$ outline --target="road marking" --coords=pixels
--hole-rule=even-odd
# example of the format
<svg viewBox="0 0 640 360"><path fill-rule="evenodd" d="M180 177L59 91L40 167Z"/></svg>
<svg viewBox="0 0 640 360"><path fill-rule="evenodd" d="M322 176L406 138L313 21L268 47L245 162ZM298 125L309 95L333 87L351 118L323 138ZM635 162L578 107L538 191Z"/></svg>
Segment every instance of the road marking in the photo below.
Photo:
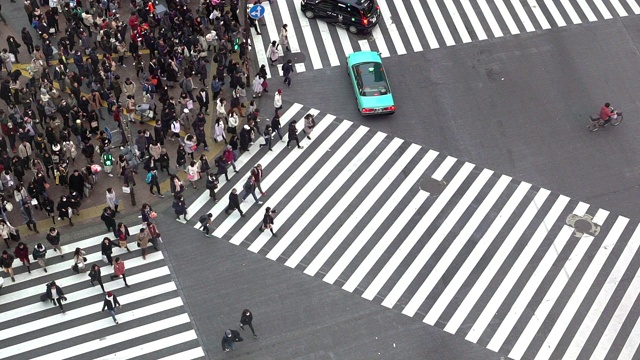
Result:
<svg viewBox="0 0 640 360"><path fill-rule="evenodd" d="M147 354L174 346L194 340L197 340L197 336L194 330L189 330L187 331L141 344L137 346L111 354L100 358L105 359L116 359L120 360L136 358ZM201 355L199 356L205 356L201 348L199 348ZM186 357L182 357L181 359L186 359Z"/></svg>
<svg viewBox="0 0 640 360"><path fill-rule="evenodd" d="M502 37L503 35L499 25L496 20L487 3L486 0L477 0L478 6L479 6L495 37ZM465 1L468 3L468 0Z"/></svg>
<svg viewBox="0 0 640 360"><path fill-rule="evenodd" d="M419 0L411 0L412 8L413 6L414 13L417 18L418 22L420 25L431 49L440 48L436 38L431 26L429 22L421 5Z"/></svg>
<svg viewBox="0 0 640 360"><path fill-rule="evenodd" d="M324 46L324 50L328 56L331 66L340 66L340 61L333 43L333 39L331 38L331 34L327 26L326 22L322 21L317 21L316 23L318 27Z"/></svg>
<svg viewBox="0 0 640 360"><path fill-rule="evenodd" d="M635 14L637 15L640 14L640 5L639 7L635 0L627 0L628 5L629 5L634 13Z"/></svg>
<svg viewBox="0 0 640 360"><path fill-rule="evenodd" d="M412 20L410 19L405 7L403 0L393 0L393 4L394 4L406 33L405 35L408 37L414 52L419 52L423 51L422 46L415 31Z"/></svg>
<svg viewBox="0 0 640 360"><path fill-rule="evenodd" d="M593 12L590 8L586 0L576 0L578 3L583 12L589 21L592 22L597 21L597 18Z"/></svg>
<svg viewBox="0 0 640 360"><path fill-rule="evenodd" d="M398 30L396 25L391 16L391 13L387 4L385 0L378 0L378 4L380 8L380 12L382 15L388 32L391 37L393 46L395 47L397 55L403 55L407 53Z"/></svg>
<svg viewBox="0 0 640 360"><path fill-rule="evenodd" d="M312 233L306 238L285 263L285 265L293 268L297 266L304 257L323 235L333 224L333 223L344 211L349 205L358 195L398 149L404 141L395 137L391 142L356 181L360 186L351 189L343 196L339 202L335 203L332 209L325 215ZM408 156L403 153L403 157ZM290 230L285 236L289 235Z"/></svg>
<svg viewBox="0 0 640 360"><path fill-rule="evenodd" d="M612 17L611 13L609 12L607 8L602 1L603 0L593 0L593 1L600 12L604 18L605 19L611 19Z"/></svg>
<svg viewBox="0 0 640 360"><path fill-rule="evenodd" d="M292 53L300 53L300 48L295 31L293 24L287 4L287 1L276 1L279 9L280 17L281 15L282 25L287 24L287 38L290 49ZM294 5L294 11L299 14L300 13Z"/></svg>
<svg viewBox="0 0 640 360"><path fill-rule="evenodd" d="M495 4L499 11L509 30L511 35L515 35L520 33L520 32L503 0L494 0ZM480 0L483 1L485 0Z"/></svg>
<svg viewBox="0 0 640 360"><path fill-rule="evenodd" d="M264 18L266 23L269 38L268 47L274 39L279 45L279 31L275 24L276 24L271 7L269 3L262 4L265 8ZM283 46L278 46L278 50L279 56L284 56Z"/></svg>
<svg viewBox="0 0 640 360"><path fill-rule="evenodd" d="M535 0L527 0L528 3L531 10L538 21L538 22L542 28L543 29L550 29L551 27L539 6Z"/></svg>
<svg viewBox="0 0 640 360"><path fill-rule="evenodd" d="M566 23L562 17L559 11L555 5L552 0L544 0L545 5L546 4L547 8L551 14L558 26L561 27L566 26Z"/></svg>
<svg viewBox="0 0 640 360"><path fill-rule="evenodd" d="M418 223L378 274L370 284L362 295L365 299L372 300L388 280L398 266L420 238L419 234L424 233L435 217L454 193L461 183L460 178L455 178L438 197L432 206L428 210ZM448 156L440 165L432 177L437 181L441 181L455 163L457 159Z"/></svg>
<svg viewBox="0 0 640 360"><path fill-rule="evenodd" d="M468 20L470 21L478 40L486 40L487 36L473 8L468 0L460 0L461 3L467 15ZM485 20L490 21L490 18Z"/></svg>
<svg viewBox="0 0 640 360"><path fill-rule="evenodd" d="M401 185L397 187L395 191L380 208L376 211L374 216L347 249L324 277L323 281L333 284L351 262L358 254L367 242L376 232L385 220L420 179L436 157L437 153L432 152L423 157L420 161L405 178Z"/></svg>
<svg viewBox="0 0 640 360"><path fill-rule="evenodd" d="M175 354L159 359L160 360L187 360L198 359L206 356L204 352L201 347L197 347L199 348L195 348Z"/></svg>
<svg viewBox="0 0 640 360"><path fill-rule="evenodd" d="M462 20L454 3L453 0L443 0L447 8L456 28L458 33L462 39L463 43L468 43L472 41L467 31L464 23Z"/></svg>
<svg viewBox="0 0 640 360"><path fill-rule="evenodd" d="M581 24L582 22L571 4L569 0L561 0L561 2L567 13L574 24Z"/></svg>
<svg viewBox="0 0 640 360"><path fill-rule="evenodd" d="M431 308L423 320L426 323L432 325L436 323L439 318L461 287L497 236L524 197L531 188L531 184L522 182L505 205L487 231L476 245L473 250L448 284L435 303ZM526 212L520 220L514 228L518 228L518 225L527 226L521 223L530 221L532 217L524 218ZM537 208L531 207L532 211L537 211Z"/></svg>
<svg viewBox="0 0 640 360"><path fill-rule="evenodd" d="M535 28L532 23L522 5L520 1L521 0L510 0L512 5L514 8L519 17L527 32L534 32Z"/></svg>
<svg viewBox="0 0 640 360"><path fill-rule="evenodd" d="M594 288L593 284L596 278L601 272L604 265L628 223L630 219L620 216L614 224L584 273L575 291L572 295L565 309L579 306L586 296L588 291ZM600 317L608 300L613 293L616 284L611 284L607 281L604 287L612 290L609 292L604 292L602 287L597 299L602 302L594 302L588 313L589 316L585 317L567 349L565 356L567 358L577 357L584 346L596 323ZM626 269L626 265L622 265L626 260L627 264L632 260L629 258L625 260L618 259L614 271L618 271L620 278L625 272L621 270L616 270L620 266ZM627 244L638 241L632 238ZM624 252L620 258L625 259Z"/></svg>
<svg viewBox="0 0 640 360"><path fill-rule="evenodd" d="M307 228L312 221L317 219L316 217L319 212L331 199L337 192L350 178L364 162L376 149L387 135L379 131L351 161L332 182L303 214L299 216L297 220L287 231L284 235L281 235L279 241L267 255L268 259L275 260L280 257L287 248L303 230ZM359 184L361 188L363 184L359 182L351 182ZM297 192L296 197L300 196L301 192ZM284 208L287 210L291 203ZM282 212L278 217L282 217Z"/></svg>
<svg viewBox="0 0 640 360"><path fill-rule="evenodd" d="M620 3L619 0L610 0L611 3L618 14L622 17L628 16L628 14L624 8Z"/></svg>
<svg viewBox="0 0 640 360"><path fill-rule="evenodd" d="M379 52L381 57L389 57L390 55L388 48L379 26L377 26L373 29L372 34L374 38Z"/></svg>
<svg viewBox="0 0 640 360"><path fill-rule="evenodd" d="M336 26L336 30L345 55L346 56L354 52L352 47L351 44L349 36L345 29Z"/></svg>
<svg viewBox="0 0 640 360"><path fill-rule="evenodd" d="M308 20L301 11L296 11L297 16L300 23L306 44L306 47L314 69L319 69L323 68L322 62L319 53L312 30L310 24ZM278 3L284 3L284 1Z"/></svg>
<svg viewBox="0 0 640 360"><path fill-rule="evenodd" d="M270 65L271 62L268 58L267 50L268 46L266 48L262 39L262 35L258 35L255 31L255 29L251 29L251 32L257 59L259 65L265 65L265 69L267 74L267 79L271 78Z"/></svg>
<svg viewBox="0 0 640 360"><path fill-rule="evenodd" d="M497 310L510 292L516 282L533 257L548 234L551 228L556 222L561 212L570 199L561 195L531 238L516 260L503 280L485 307L465 338L470 341L477 341L495 315ZM572 213L582 217L590 205L580 202ZM563 227L556 237L553 243L557 246L567 234L567 227Z"/></svg>
<svg viewBox="0 0 640 360"><path fill-rule="evenodd" d="M358 44L360 48L361 51L369 51L371 50L368 43L368 40L364 39L365 40L358 40Z"/></svg>
<svg viewBox="0 0 640 360"><path fill-rule="evenodd" d="M452 46L456 44L450 32L446 22L435 0L427 0L427 3L435 20L440 32L444 39L447 46ZM417 0L411 0L414 1L419 1Z"/></svg>
<svg viewBox="0 0 640 360"><path fill-rule="evenodd" d="M423 283L402 311L403 314L413 317L433 289L442 278L444 274L474 233L487 214L512 180L510 176L502 175L498 181L476 210L470 219L449 246L446 251L438 261Z"/></svg>

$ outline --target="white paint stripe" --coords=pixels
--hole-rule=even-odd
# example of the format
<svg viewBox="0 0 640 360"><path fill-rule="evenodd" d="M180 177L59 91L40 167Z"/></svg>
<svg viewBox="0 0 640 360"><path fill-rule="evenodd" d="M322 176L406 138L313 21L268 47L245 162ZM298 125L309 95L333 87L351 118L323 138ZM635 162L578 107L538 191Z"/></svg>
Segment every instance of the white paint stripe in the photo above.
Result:
<svg viewBox="0 0 640 360"><path fill-rule="evenodd" d="M470 21L475 33L479 40L486 40L487 36L473 8L468 0L460 0L461 3L467 15L468 20ZM489 19L486 20L489 21Z"/></svg>
<svg viewBox="0 0 640 360"><path fill-rule="evenodd" d="M293 268L297 266L304 257L323 235L325 231L329 229L335 221L371 180L374 176L385 164L404 141L395 137L389 145L385 147L383 151L356 181L360 186L351 189L343 195L339 202L336 202L334 206L321 220L314 231L308 236L285 263L285 265ZM298 235L290 229L285 236L289 236L289 233ZM406 153L402 156L411 159L413 155L407 155Z"/></svg>
<svg viewBox="0 0 640 360"><path fill-rule="evenodd" d="M100 359L116 359L121 360L130 359L149 354L150 353L161 350L193 340L197 339L197 336L194 330L189 330L184 332L172 335L167 337L144 343L141 345L114 353L103 357Z"/></svg>
<svg viewBox="0 0 640 360"><path fill-rule="evenodd" d="M631 278L632 279L620 302L601 337L591 357L592 360L602 360L607 359L608 352L626 320L640 293L640 277L637 269ZM624 275L625 271L622 267L627 267L632 259L636 254L640 243L640 225L634 233L621 256L600 294L613 294L613 290L622 279ZM640 330L639 323L636 323L620 355L619 359L628 359L632 358L640 342L640 337L634 335ZM603 298L604 303L593 303L599 306L606 306L607 302ZM618 264L620 264L620 272L618 272Z"/></svg>
<svg viewBox="0 0 640 360"><path fill-rule="evenodd" d="M47 303L36 302L0 314L0 323L11 320L30 315L49 307ZM170 273L168 267L166 266L130 276L127 279L132 282L139 283L171 274ZM71 303L94 296L97 294L101 294L101 290L96 283L96 287L89 288L74 292L73 295L66 303ZM112 281L104 284L106 291L113 291L118 290L124 287L124 282L120 281ZM34 287L38 294L44 294L44 284ZM172 282L158 286L176 286Z"/></svg>
<svg viewBox="0 0 640 360"><path fill-rule="evenodd" d="M296 222L289 228L284 236L281 236L278 242L268 254L267 258L274 260L278 258L297 237L313 220L317 220L317 215L351 176L375 150L386 136L384 133L378 132L362 149L332 182L303 214L299 216ZM356 181L352 183L362 187L362 183ZM290 205L286 205L285 210L288 209ZM313 179L310 184L314 183ZM295 195L299 196L300 192ZM281 213L278 218L282 217Z"/></svg>
<svg viewBox="0 0 640 360"><path fill-rule="evenodd" d="M127 340L151 334L190 322L189 316L185 313L152 323L137 327L127 330L115 332L110 336L105 337L46 354L32 360L46 360L67 358L80 355L100 349L122 343L123 339ZM148 306L142 309L137 309L138 314L132 315L133 311L118 315L122 320L126 317L133 319L141 317L140 311L149 308L154 308L161 305L161 303ZM70 330L75 335L87 333L84 331L80 331L88 324L82 325ZM159 309L163 311L176 304L169 304L169 302L177 303L178 298L165 302L168 303ZM99 321L108 323L112 326L117 326L109 319L104 319ZM47 336L54 336L58 334L52 334ZM0 353L1 357L5 353ZM37 343L38 347L41 344Z"/></svg>
<svg viewBox="0 0 640 360"><path fill-rule="evenodd" d="M444 39L447 46L452 46L456 44L450 32L446 22L437 4L436 0L427 0L428 5L439 29L441 34ZM419 0L411 0L416 2Z"/></svg>
<svg viewBox="0 0 640 360"><path fill-rule="evenodd" d="M573 24L578 24L582 23L578 15L571 4L572 3L568 0L560 0L562 4L569 16Z"/></svg>
<svg viewBox="0 0 640 360"><path fill-rule="evenodd" d="M322 266L333 253L340 245L344 239L353 229L361 219L361 214L365 214L374 204L385 190L391 185L393 181L406 166L421 147L412 143L402 156L393 163L393 167L380 178L374 189L370 191L366 198L361 202L356 210L350 212L351 214L349 218L340 228L337 232L313 260L305 269L304 273L311 276L315 276ZM305 241L314 244L319 240L343 211L337 211L338 206L343 205L341 201L334 208L326 217L323 221ZM353 199L346 203L342 210L346 209L346 207ZM300 252L300 247L296 252ZM349 191L347 195L351 195Z"/></svg>
<svg viewBox="0 0 640 360"><path fill-rule="evenodd" d="M345 29L338 27L336 27L336 29L340 42L342 46L345 57L354 52L352 47L351 44L349 36Z"/></svg>
<svg viewBox="0 0 640 360"><path fill-rule="evenodd" d="M101 235L95 236L87 239L76 241L72 243L66 244L65 238L62 234L61 243L62 254L59 252L54 252L46 241L42 241L43 245L47 246L47 258L58 257L63 254L73 254L77 247L84 249L94 246L99 245L105 236L111 239L114 239L113 233L106 233ZM114 256L126 253L126 249L114 248L113 251ZM137 233L142 226L140 225L136 225L129 228L131 234ZM14 270L18 269L24 265L20 261L16 259L13 266ZM29 258L32 263L36 262L30 254ZM11 284L4 283L4 287L11 286ZM2 301L0 297L0 304Z"/></svg>
<svg viewBox="0 0 640 360"><path fill-rule="evenodd" d="M340 257L323 279L323 281L333 284L364 246L371 238L380 227L384 221L393 211L421 177L438 154L432 152L423 157L420 161L391 196L379 209L367 225L358 235L348 248Z"/></svg>
<svg viewBox="0 0 640 360"><path fill-rule="evenodd" d="M296 63L294 64L296 73L301 73L306 71L306 68L304 63Z"/></svg>
<svg viewBox="0 0 640 360"><path fill-rule="evenodd" d="M277 4L280 11L279 12L282 21L282 25L286 24L288 25L287 30L287 37L290 49L292 53L300 53L300 48L295 31L288 7L287 1L276 1ZM295 13L302 14L296 7L298 4L298 2L292 2Z"/></svg>
<svg viewBox="0 0 640 360"><path fill-rule="evenodd" d="M369 51L371 50L369 46L368 40L364 39L362 40L358 40L358 44L359 46L361 51Z"/></svg>
<svg viewBox="0 0 640 360"><path fill-rule="evenodd" d="M313 32L311 32L311 26L309 22L302 12L297 9L295 12L298 16L298 21L300 21L300 25L302 28L302 34L304 37L304 41L307 46L308 57L312 58L311 59L311 63L314 70L318 69L322 69L322 61L320 58L320 54L318 51L318 45L316 44L316 40L313 36ZM280 4L286 1L279 1ZM296 44L298 47L300 46Z"/></svg>
<svg viewBox="0 0 640 360"><path fill-rule="evenodd" d="M454 3L453 0L443 0L452 19L459 35L464 43L468 43L472 41L467 31L464 23L462 20Z"/></svg>
<svg viewBox="0 0 640 360"><path fill-rule="evenodd" d="M395 305L433 254L437 248L444 240L451 230L468 207L482 189L493 173L491 170L484 169L449 214L443 223L438 228L435 234L432 236L412 262L408 269L403 273L401 277L383 301L381 305L391 308ZM450 186L458 179L462 183L476 165L466 163L456 175ZM418 237L422 238L423 233Z"/></svg>
<svg viewBox="0 0 640 360"><path fill-rule="evenodd" d="M461 230L434 267L418 290L404 308L402 312L404 314L413 317L428 296L458 255L461 250L467 243L489 211L504 191L511 181L511 177L503 175L478 207L470 219Z"/></svg>
<svg viewBox="0 0 640 360"><path fill-rule="evenodd" d="M382 15L384 20L384 24L386 27L388 32L391 37L393 46L395 47L397 55L402 55L407 53L402 41L400 34L394 21L391 16L391 13L387 4L385 0L378 0L378 4Z"/></svg>
<svg viewBox="0 0 640 360"><path fill-rule="evenodd" d="M555 237L553 242L546 252L544 256L537 265L536 268L521 291L505 317L501 322L499 327L495 332L487 347L493 349L501 347L504 341L533 296L547 273L568 241L573 236L574 228L564 225ZM502 288L508 294L512 289ZM581 216L585 213L576 213L577 215ZM478 334L477 329L473 336Z"/></svg>
<svg viewBox="0 0 640 360"><path fill-rule="evenodd" d="M602 0L593 0L593 1L598 9L602 15L604 19L611 19L612 17L611 13L609 11L606 6L603 2Z"/></svg>
<svg viewBox="0 0 640 360"><path fill-rule="evenodd" d="M366 275L396 238L416 212L428 198L429 193L421 190L416 195L393 224L381 238L379 241L350 277L343 287L344 290L351 292L355 290Z"/></svg>
<svg viewBox="0 0 640 360"><path fill-rule="evenodd" d="M436 37L426 16L421 4L419 0L410 0L413 8L414 14L416 16L418 24L420 24L424 34L426 38L431 49L435 49L439 47Z"/></svg>
<svg viewBox="0 0 640 360"><path fill-rule="evenodd" d="M19 325L9 328L4 326L0 332L0 338L5 339L25 334L38 328L45 328L87 316L97 313L101 303L97 303L74 309L66 313L62 318L57 311L49 316L43 313L42 316L38 316L32 321L27 322L23 320ZM177 290L175 283L169 282L150 288L119 296L120 303L125 305L126 309L128 305L138 301L151 298L158 295ZM69 301L65 305L100 294L102 294L99 287L96 289L91 288L76 292L69 296ZM40 311L53 308L49 301L31 304L14 310L20 310L24 313L23 308L32 308L37 304L37 311ZM31 315L34 313L30 313L26 315Z"/></svg>
<svg viewBox="0 0 640 360"><path fill-rule="evenodd" d="M416 226L403 242L383 268L370 284L362 295L365 299L372 300L377 294L402 261L417 242L420 237L429 226L460 185L462 181L454 176L453 180L438 197ZM440 182L444 176L451 168L456 161L454 157L447 157L440 166L432 178Z"/></svg>
<svg viewBox="0 0 640 360"><path fill-rule="evenodd" d="M535 28L529 18L520 1L521 0L510 0L512 5L517 13L520 20L525 27L526 32L531 32L535 31Z"/></svg>
<svg viewBox="0 0 640 360"><path fill-rule="evenodd" d="M566 23L562 17L559 11L555 5L552 0L543 0L546 5L548 10L551 14L554 19L554 20L559 27L567 26L566 25Z"/></svg>
<svg viewBox="0 0 640 360"><path fill-rule="evenodd" d="M316 171L314 176L310 180L306 181L302 189L296 192L293 199L277 214L278 224L284 224L294 213L299 219L298 209L304 202L310 198L313 192L335 168L341 161L347 157L352 150L367 132L369 128L360 125L356 130L347 140L343 142L338 150L334 152L330 159L325 162L321 169ZM282 199L294 186L289 186L291 180L294 185L301 179L293 177L290 177L271 198L276 197L275 203L272 203L274 207L277 203L277 199ZM294 238L288 237L288 242L283 242L281 238L268 254L267 259L276 260ZM264 231L254 243L266 243L272 236L269 231ZM347 180L351 173L340 173L347 178ZM362 158L356 168L360 165L364 158ZM338 191L334 187L333 192Z"/></svg>
<svg viewBox="0 0 640 360"><path fill-rule="evenodd" d="M570 200L561 194L527 243L525 247L514 262L508 273L504 278L497 289L492 296L466 337L469 341L476 342L484 331L493 318L501 304L507 296L535 253L539 249L540 245L547 236L549 231ZM580 202L573 213L581 216L587 211L588 205ZM514 242L509 246L513 247L520 237L510 239ZM502 255L508 255L503 253Z"/></svg>
<svg viewBox="0 0 640 360"><path fill-rule="evenodd" d="M320 143L315 151L309 155L301 165L297 167L293 173L276 192L269 197L262 208L270 207L274 208L284 197L311 169L350 128L353 123L345 119L325 140ZM267 187L276 182L281 175L286 171L291 172L289 168L304 152L294 148L287 157L279 164L278 168L264 178L262 182ZM256 231L256 224L260 225L264 215L264 211L257 211L233 237L230 242L237 245L247 238L252 231ZM249 246L249 250L257 253L268 240L269 238L258 238ZM334 117L332 115L328 115L322 120L328 123L332 121ZM314 132L318 130L316 125Z"/></svg>
<svg viewBox="0 0 640 360"><path fill-rule="evenodd" d="M586 0L576 0L585 15L590 22L593 22L598 20L597 18L589 6Z"/></svg>
<svg viewBox="0 0 640 360"><path fill-rule="evenodd" d="M544 15L542 11L536 1L537 0L527 0L528 3L531 10L534 14L539 23L543 30L544 29L550 29L551 27Z"/></svg>
<svg viewBox="0 0 640 360"><path fill-rule="evenodd" d="M268 151L260 160L264 170L268 165L285 146L276 140L276 143L273 147L273 151ZM285 113L280 116L281 124L286 130L287 126L285 124L302 109L302 104L294 103ZM216 217L227 207L228 203L227 199L231 191L229 190L222 196L218 198L222 199L207 212L212 213L213 217ZM249 163L252 157L259 153L259 143L257 141L250 149L250 151L244 153L239 157L238 162ZM234 187L240 190L250 172L247 172L238 178L239 179ZM189 207L187 211L193 217L206 202L206 201L196 208ZM198 199L203 198L208 200L209 196L208 191L204 191ZM222 186L224 179L224 175L219 178L220 183L219 188ZM317 110L313 109L309 113L317 113ZM199 228L200 224L195 224L194 228Z"/></svg>
<svg viewBox="0 0 640 360"><path fill-rule="evenodd" d="M266 23L268 35L267 46L269 46L271 42L275 40L279 44L279 30L276 26L276 24L271 7L271 6L268 2L261 5L265 7L264 19ZM283 56L284 53L281 45L280 47L279 45L278 50L280 56ZM264 29L262 33L264 37Z"/></svg>
<svg viewBox="0 0 640 360"><path fill-rule="evenodd" d="M262 39L262 35L258 35L253 27L251 30L252 38L256 55L258 62L258 66L265 65L267 75L267 79L271 78L270 65L270 61L267 53L268 45L267 43L266 47Z"/></svg>
<svg viewBox="0 0 640 360"><path fill-rule="evenodd" d="M493 33L494 37L502 37L503 35L499 25L489 7L486 0L478 0L477 2L481 10Z"/></svg>
<svg viewBox="0 0 640 360"><path fill-rule="evenodd" d="M628 4L634 13L635 15L640 14L640 5L639 7L635 0L626 0Z"/></svg>
<svg viewBox="0 0 640 360"><path fill-rule="evenodd" d="M374 38L379 52L381 57L385 58L390 56L390 54L384 38L380 29L380 26L377 26L373 29L372 34Z"/></svg>
<svg viewBox="0 0 640 360"><path fill-rule="evenodd" d="M619 16L623 17L628 16L628 14L624 8L620 3L619 0L610 0L611 3L618 14Z"/></svg>
<svg viewBox="0 0 640 360"><path fill-rule="evenodd" d="M0 359L9 358L24 352L40 348L74 338L80 334L87 334L92 332L101 330L110 326L115 326L110 317L106 317L99 320L87 323L68 329L54 333L50 333L31 340L25 341L15 345L4 348L0 355ZM172 299L157 303L152 304L144 307L118 314L118 318L121 323L129 321L134 321L170 309L182 306L184 304L179 296ZM108 344L110 337L106 339L98 339L56 352L46 354L41 358L52 359L65 358L78 355L86 352L95 350L109 345L102 346L102 341ZM149 324L143 326L120 332L116 332L114 336L119 343L124 339L129 339L147 335L148 333L161 330L154 327L152 331L142 331L142 328L154 324ZM180 324L172 321L167 328ZM77 353L72 350L76 347L83 350ZM190 322L187 314L183 314L186 318L186 322ZM75 310L70 310L66 313L71 313ZM64 316L67 314L61 314L57 316Z"/></svg>
<svg viewBox="0 0 640 360"><path fill-rule="evenodd" d="M494 0L496 6L501 14L502 17L506 24L509 29L511 35L515 35L520 33L520 32L515 22L510 13L503 0ZM483 1L485 0L480 0Z"/></svg>
<svg viewBox="0 0 640 360"><path fill-rule="evenodd" d="M548 289L544 297L531 317L528 323L508 355L512 358L517 359L521 359L553 307L578 266L582 260L586 252L593 241L594 237L590 235L583 235L578 241L576 246L558 274L552 285ZM609 212L603 210L599 210L595 217L601 219L594 219L595 222L603 224ZM574 294L581 291L579 286ZM570 301L565 306L572 306ZM618 237L624 228L622 227ZM579 305L580 300L576 301ZM540 352L537 357L540 358ZM542 350L545 346L543 345Z"/></svg>
<svg viewBox="0 0 640 360"><path fill-rule="evenodd" d="M199 348L196 348L185 351L165 357L164 357L158 360L188 360L197 359L203 357L205 357L205 353L201 347L197 347Z"/></svg>
<svg viewBox="0 0 640 360"><path fill-rule="evenodd" d="M323 51L325 52L329 59L331 66L340 66L340 61L335 48L332 37L327 25L325 21L317 21L316 23L318 27L324 46Z"/></svg>
<svg viewBox="0 0 640 360"><path fill-rule="evenodd" d="M627 254L623 253L617 263L604 286L600 291L596 300L592 305L587 315L580 326L567 350L565 356L569 358L573 357L577 358L601 315L619 280L622 276L633 254ZM630 220L621 216L618 218L585 272L570 299L568 303L570 307L577 307L583 300L589 290L593 288L593 283L610 255L624 229ZM632 238L629 242L633 244L638 241L637 238ZM640 235L636 229L634 237ZM602 291L606 289L611 291Z"/></svg>
<svg viewBox="0 0 640 360"><path fill-rule="evenodd" d="M393 0L393 4L394 4L399 16L407 36L408 37L414 51L415 52L419 52L423 51L422 45L420 43L413 25L413 22L410 18L406 10L403 0Z"/></svg>
<svg viewBox="0 0 640 360"><path fill-rule="evenodd" d="M505 205L489 228L474 248L463 264L456 273L452 280L448 284L435 303L429 311L423 321L428 324L433 325L439 318L461 287L485 253L505 224L529 190L532 184L522 182Z"/></svg>
<svg viewBox="0 0 640 360"><path fill-rule="evenodd" d="M64 285L58 282L61 286L73 284L88 280L87 273L74 274L71 269L72 260L68 261L48 266L48 273L40 272L33 272L32 274L24 273L15 275L16 283L20 283L52 275L59 272L65 272L72 275L65 278ZM23 290L15 291L0 297L0 304L4 304L30 296L42 294L42 289L29 288ZM138 257L125 261L126 269L132 268L163 259L162 251L156 251L147 255L147 260ZM107 264L102 262L100 252L97 253L87 254L88 261L87 264L92 263ZM107 266L101 269L103 274L111 273L113 269ZM5 284L5 288L8 286Z"/></svg>

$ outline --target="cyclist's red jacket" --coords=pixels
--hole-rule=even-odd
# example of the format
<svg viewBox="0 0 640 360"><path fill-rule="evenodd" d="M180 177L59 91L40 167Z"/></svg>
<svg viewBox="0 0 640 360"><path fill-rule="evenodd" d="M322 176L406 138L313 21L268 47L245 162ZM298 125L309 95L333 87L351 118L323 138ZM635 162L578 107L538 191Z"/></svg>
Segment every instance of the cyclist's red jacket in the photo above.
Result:
<svg viewBox="0 0 640 360"><path fill-rule="evenodd" d="M614 114L608 107L604 106L602 106L600 112L600 116L601 120L606 120L613 116Z"/></svg>

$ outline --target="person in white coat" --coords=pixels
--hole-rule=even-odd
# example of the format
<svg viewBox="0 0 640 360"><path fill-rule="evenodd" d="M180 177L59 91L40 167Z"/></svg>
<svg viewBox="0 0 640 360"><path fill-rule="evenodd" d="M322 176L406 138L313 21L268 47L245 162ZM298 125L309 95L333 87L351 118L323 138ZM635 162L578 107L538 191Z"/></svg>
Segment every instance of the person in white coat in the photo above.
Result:
<svg viewBox="0 0 640 360"><path fill-rule="evenodd" d="M254 98L259 97L261 97L263 90L264 90L262 85L263 85L264 80L259 74L254 78L253 85L253 96Z"/></svg>
<svg viewBox="0 0 640 360"><path fill-rule="evenodd" d="M114 190L111 187L106 189L106 200L109 207L116 213L118 213L118 208L119 202L117 198Z"/></svg>
<svg viewBox="0 0 640 360"><path fill-rule="evenodd" d="M280 117L279 110L283 109L282 108L282 90L280 89L278 89L274 96L274 103L275 113L274 117L278 118Z"/></svg>
<svg viewBox="0 0 640 360"><path fill-rule="evenodd" d="M224 123L221 117L217 117L215 121L214 130L214 139L217 143L218 142L224 141L226 145L227 142ZM233 114L236 116L238 115Z"/></svg>
<svg viewBox="0 0 640 360"><path fill-rule="evenodd" d="M180 139L180 134L181 128L179 119L176 118L175 117L170 126L172 134L170 139L171 141L175 141L176 138Z"/></svg>
<svg viewBox="0 0 640 360"><path fill-rule="evenodd" d="M279 39L280 37L280 45L282 45L286 50L290 52L291 51L289 46L288 37L288 26L287 24L283 24L281 29Z"/></svg>
<svg viewBox="0 0 640 360"><path fill-rule="evenodd" d="M277 63L279 58L278 45L276 41L274 39L269 47L267 52L272 66L275 66Z"/></svg>

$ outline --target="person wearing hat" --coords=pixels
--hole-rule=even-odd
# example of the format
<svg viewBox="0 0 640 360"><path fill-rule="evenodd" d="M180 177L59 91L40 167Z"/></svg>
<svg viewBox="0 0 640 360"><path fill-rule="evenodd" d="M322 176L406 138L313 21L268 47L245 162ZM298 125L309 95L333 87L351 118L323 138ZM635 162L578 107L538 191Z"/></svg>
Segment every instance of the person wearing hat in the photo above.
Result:
<svg viewBox="0 0 640 360"><path fill-rule="evenodd" d="M103 306L102 311L106 311L104 310L107 309L113 320L115 324L119 324L119 323L116 318L116 306L120 309L121 305L118 300L116 295L112 292L110 291L106 293L106 296L103 302Z"/></svg>
<svg viewBox="0 0 640 360"><path fill-rule="evenodd" d="M222 344L222 349L225 353L231 350L235 350L235 342L239 342L244 340L243 339L240 335L240 333L236 330L227 329L224 336L223 336L221 344Z"/></svg>

